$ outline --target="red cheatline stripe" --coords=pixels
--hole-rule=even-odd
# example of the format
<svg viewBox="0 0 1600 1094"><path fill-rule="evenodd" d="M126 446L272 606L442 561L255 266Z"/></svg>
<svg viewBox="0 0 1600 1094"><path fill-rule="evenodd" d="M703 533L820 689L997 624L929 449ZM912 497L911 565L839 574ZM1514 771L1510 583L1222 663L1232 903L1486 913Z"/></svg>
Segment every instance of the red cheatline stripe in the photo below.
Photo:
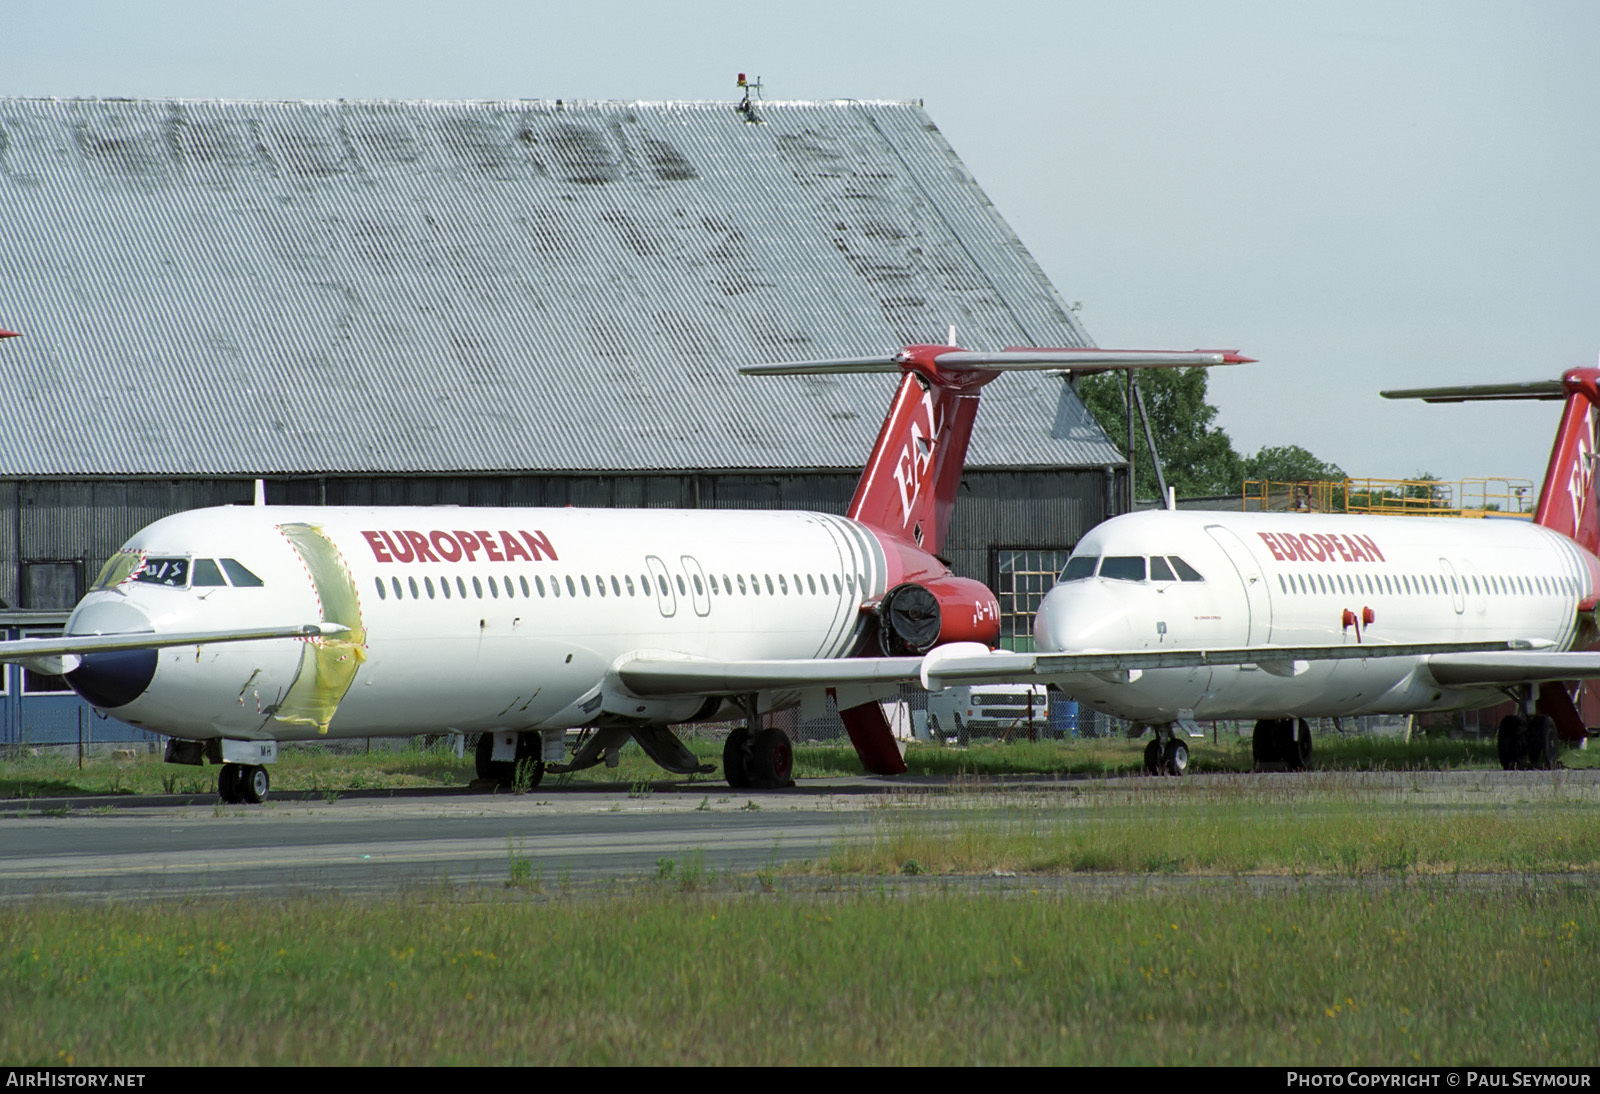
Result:
<svg viewBox="0 0 1600 1094"><path fill-rule="evenodd" d="M0 329L0 338L13 337L19 337L21 333L3 329Z"/></svg>

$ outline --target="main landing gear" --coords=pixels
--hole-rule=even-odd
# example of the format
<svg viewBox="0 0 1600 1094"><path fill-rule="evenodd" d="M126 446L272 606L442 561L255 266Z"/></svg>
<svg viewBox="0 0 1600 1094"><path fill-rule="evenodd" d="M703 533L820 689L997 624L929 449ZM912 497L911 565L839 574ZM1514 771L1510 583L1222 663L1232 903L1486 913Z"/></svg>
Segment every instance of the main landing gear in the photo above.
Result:
<svg viewBox="0 0 1600 1094"><path fill-rule="evenodd" d="M219 771L218 782L218 793L224 803L233 804L246 803L259 804L265 801L270 791L270 779L266 766L225 763Z"/></svg>
<svg viewBox="0 0 1600 1094"><path fill-rule="evenodd" d="M1532 715L1512 714L1502 719L1497 731L1497 748L1500 761L1504 770L1535 769L1552 769L1558 765L1558 735L1554 720L1548 716L1536 714Z"/></svg>
<svg viewBox="0 0 1600 1094"><path fill-rule="evenodd" d="M1182 776L1188 771L1190 755L1187 743L1175 735L1172 726L1153 727L1154 738L1146 745L1144 756L1144 772L1149 775L1161 775Z"/></svg>
<svg viewBox="0 0 1600 1094"><path fill-rule="evenodd" d="M1311 762L1313 751L1312 733L1309 725L1305 719L1280 718L1257 721L1252 738L1252 755L1257 770L1268 764L1282 764L1286 770L1295 771L1305 770Z"/></svg>
<svg viewBox="0 0 1600 1094"><path fill-rule="evenodd" d="M747 724L729 734L723 750L723 764L725 777L730 787L737 789L779 789L792 786L793 748L788 736L778 728L761 728L756 711L755 695L746 698Z"/></svg>

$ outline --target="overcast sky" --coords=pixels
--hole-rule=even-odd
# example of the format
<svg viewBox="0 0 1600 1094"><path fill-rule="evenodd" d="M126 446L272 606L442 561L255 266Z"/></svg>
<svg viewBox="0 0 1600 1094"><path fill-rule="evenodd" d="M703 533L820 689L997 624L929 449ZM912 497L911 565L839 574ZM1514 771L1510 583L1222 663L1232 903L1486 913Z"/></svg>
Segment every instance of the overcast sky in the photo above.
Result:
<svg viewBox="0 0 1600 1094"><path fill-rule="evenodd" d="M1600 3L1527 0L1513 3L1071 2L582 3L110 0L0 0L0 95L264 98L510 98L735 100L737 72L763 77L767 99L919 98L1101 346L1140 348L1238 347L1263 363L1216 373L1211 396L1238 450L1297 443L1357 476L1542 476L1557 412L1555 405L1456 407L1384 402L1380 387L1553 377L1600 355Z"/></svg>

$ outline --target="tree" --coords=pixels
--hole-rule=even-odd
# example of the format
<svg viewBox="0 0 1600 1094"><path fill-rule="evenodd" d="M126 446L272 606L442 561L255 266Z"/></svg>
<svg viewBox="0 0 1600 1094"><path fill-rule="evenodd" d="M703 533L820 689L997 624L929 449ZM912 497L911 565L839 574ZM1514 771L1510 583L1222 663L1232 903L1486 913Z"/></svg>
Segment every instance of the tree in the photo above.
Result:
<svg viewBox="0 0 1600 1094"><path fill-rule="evenodd" d="M1182 497L1219 495L1239 490L1242 463L1225 431L1213 425L1217 410L1206 401L1207 370L1203 368L1146 370L1139 375L1138 384L1167 483ZM1079 383L1079 394L1093 415L1119 447L1126 443L1125 374L1118 371L1084 377ZM1159 493L1143 432L1135 412L1135 496L1155 499Z"/></svg>
<svg viewBox="0 0 1600 1094"><path fill-rule="evenodd" d="M1344 471L1336 465L1322 461L1306 450L1296 445L1281 446L1265 446L1255 455L1242 459L1242 478L1284 483L1311 481L1343 480L1347 477Z"/></svg>

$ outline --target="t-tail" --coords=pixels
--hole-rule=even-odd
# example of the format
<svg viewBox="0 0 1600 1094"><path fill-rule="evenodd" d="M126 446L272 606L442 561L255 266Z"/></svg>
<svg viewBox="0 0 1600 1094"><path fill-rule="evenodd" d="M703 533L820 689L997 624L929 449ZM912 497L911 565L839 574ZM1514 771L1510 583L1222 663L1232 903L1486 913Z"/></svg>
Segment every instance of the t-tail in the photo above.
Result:
<svg viewBox="0 0 1600 1094"><path fill-rule="evenodd" d="M1595 491L1596 412L1600 407L1600 368L1569 369L1559 381L1442 387L1381 392L1387 398L1419 398L1429 402L1528 400L1564 400L1564 408L1535 511L1534 522L1570 538L1592 554L1600 554L1600 508Z"/></svg>
<svg viewBox="0 0 1600 1094"><path fill-rule="evenodd" d="M1234 351L1199 351L1185 352L1012 348L996 352L973 352L950 345L910 345L894 356L750 366L740 370L746 374L807 375L871 372L904 373L850 504L847 516L936 557L941 554L959 488L982 387L1003 371L1046 370L1084 374L1135 368L1207 366L1251 362Z"/></svg>

